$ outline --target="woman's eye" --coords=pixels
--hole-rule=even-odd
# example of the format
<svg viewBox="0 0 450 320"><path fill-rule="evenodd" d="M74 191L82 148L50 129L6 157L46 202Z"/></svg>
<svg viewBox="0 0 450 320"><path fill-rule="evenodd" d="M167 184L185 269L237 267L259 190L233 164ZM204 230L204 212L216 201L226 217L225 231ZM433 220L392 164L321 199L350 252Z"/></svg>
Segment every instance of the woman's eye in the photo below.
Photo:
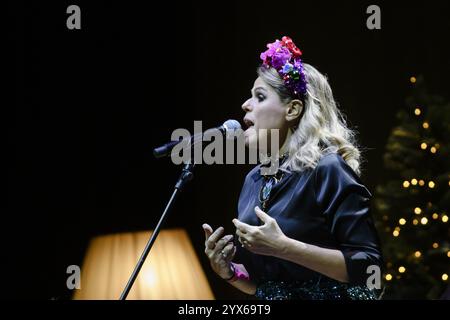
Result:
<svg viewBox="0 0 450 320"><path fill-rule="evenodd" d="M261 94L258 94L257 97L258 101L260 102L264 100L265 98L265 96Z"/></svg>

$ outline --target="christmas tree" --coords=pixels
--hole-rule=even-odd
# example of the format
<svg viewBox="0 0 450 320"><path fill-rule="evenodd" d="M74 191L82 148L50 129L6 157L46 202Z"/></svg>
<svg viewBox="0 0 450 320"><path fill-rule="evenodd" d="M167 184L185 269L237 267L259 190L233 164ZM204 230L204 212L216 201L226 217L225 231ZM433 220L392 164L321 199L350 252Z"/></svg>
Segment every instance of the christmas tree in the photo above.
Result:
<svg viewBox="0 0 450 320"><path fill-rule="evenodd" d="M388 139L384 159L386 173L389 177L386 182L377 187L374 199L376 223L380 234L385 262L384 285L384 299L437 299L442 295L450 280L450 226L448 210L450 201L450 159L449 154L450 142L450 104L441 97L429 94L422 76L410 78L410 93L406 101L406 107L398 112L397 116L399 123L392 131Z"/></svg>

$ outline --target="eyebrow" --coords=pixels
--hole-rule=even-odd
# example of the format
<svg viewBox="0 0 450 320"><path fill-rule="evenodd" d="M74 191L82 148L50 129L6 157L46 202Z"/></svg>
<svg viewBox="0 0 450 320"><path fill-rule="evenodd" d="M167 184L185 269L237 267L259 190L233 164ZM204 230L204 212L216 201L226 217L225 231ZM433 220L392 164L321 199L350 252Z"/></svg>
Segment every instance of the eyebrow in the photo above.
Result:
<svg viewBox="0 0 450 320"><path fill-rule="evenodd" d="M257 89L262 89L262 90L267 92L267 90L265 88L261 87L257 87L253 89L252 88L251 92L254 91L259 90Z"/></svg>

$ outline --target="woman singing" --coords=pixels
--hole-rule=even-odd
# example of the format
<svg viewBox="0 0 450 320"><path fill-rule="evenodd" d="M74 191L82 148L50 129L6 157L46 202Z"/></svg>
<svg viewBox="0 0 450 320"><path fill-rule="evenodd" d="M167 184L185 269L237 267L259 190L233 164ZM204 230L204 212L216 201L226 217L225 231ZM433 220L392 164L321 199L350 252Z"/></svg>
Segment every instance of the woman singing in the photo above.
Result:
<svg viewBox="0 0 450 320"><path fill-rule="evenodd" d="M205 252L215 273L238 289L259 299L376 299L375 293L367 285L368 279L382 264L379 242L369 210L370 193L359 179L360 153L354 141L354 134L346 125L337 107L327 78L314 68L300 59L302 53L288 36L267 45L266 51L261 54L262 64L257 70L258 76L251 91L251 97L241 106L245 113L244 122L249 127L244 134L247 147L261 139L261 129L278 129L281 149L275 151L278 156L279 168L276 173L264 176L260 173L261 163L249 172L243 185L238 204L238 218L233 220L236 230L235 235L225 235L222 227L214 230L207 224L203 225L205 233ZM258 152L274 154L274 150L258 150Z"/></svg>

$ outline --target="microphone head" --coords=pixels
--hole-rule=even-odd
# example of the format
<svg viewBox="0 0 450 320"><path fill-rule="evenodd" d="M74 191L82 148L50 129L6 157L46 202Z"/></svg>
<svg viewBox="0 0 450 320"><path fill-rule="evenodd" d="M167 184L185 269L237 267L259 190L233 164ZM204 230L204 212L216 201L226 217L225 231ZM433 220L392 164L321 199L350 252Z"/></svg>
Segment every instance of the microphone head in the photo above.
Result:
<svg viewBox="0 0 450 320"><path fill-rule="evenodd" d="M227 132L232 132L241 129L241 125L238 121L233 119L228 119L230 120L225 121L222 126L225 130Z"/></svg>
<svg viewBox="0 0 450 320"><path fill-rule="evenodd" d="M233 119L228 119L230 120L225 121L221 127L221 131L225 134L226 139L232 139L236 138L236 134L238 135L242 133L241 126L241 125L238 121Z"/></svg>

